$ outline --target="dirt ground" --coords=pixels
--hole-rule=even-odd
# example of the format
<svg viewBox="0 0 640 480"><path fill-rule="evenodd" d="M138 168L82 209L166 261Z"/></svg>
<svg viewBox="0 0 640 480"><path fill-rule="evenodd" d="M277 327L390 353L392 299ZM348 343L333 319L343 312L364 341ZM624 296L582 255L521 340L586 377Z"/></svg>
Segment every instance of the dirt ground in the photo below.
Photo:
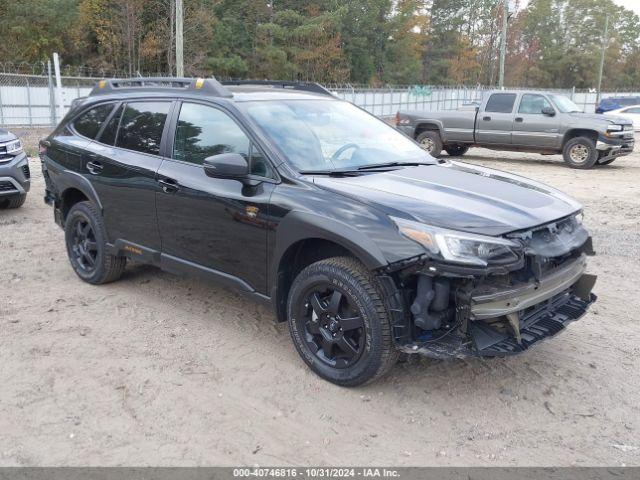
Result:
<svg viewBox="0 0 640 480"><path fill-rule="evenodd" d="M497 360L439 361L417 358L397 366L385 380L359 389L343 389L323 381L310 372L296 354L285 325L275 325L273 312L221 287L167 274L150 267L130 266L121 281L99 288L80 282L66 260L62 231L53 222L51 208L42 203L43 183L37 158L31 161L35 182L24 208L0 213L0 465L442 465L502 465L543 466L640 465L640 298L640 153L620 160L607 167L582 172L566 168L558 157L471 150L465 160L531 177L553 185L582 200L598 254L590 263L590 271L600 276L595 291L600 298L588 315L560 335L517 357Z"/></svg>

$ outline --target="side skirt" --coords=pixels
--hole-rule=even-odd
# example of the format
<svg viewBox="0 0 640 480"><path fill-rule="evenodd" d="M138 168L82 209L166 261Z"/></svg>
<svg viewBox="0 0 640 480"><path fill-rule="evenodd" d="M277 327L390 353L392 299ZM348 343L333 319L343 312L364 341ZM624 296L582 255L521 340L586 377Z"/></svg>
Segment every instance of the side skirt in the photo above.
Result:
<svg viewBox="0 0 640 480"><path fill-rule="evenodd" d="M126 257L138 263L153 265L164 271L178 275L193 276L218 284L229 287L248 297L265 305L272 306L271 298L257 291L243 280L235 276L192 262L145 247L134 243L119 239L113 244L107 244L107 251L111 254Z"/></svg>

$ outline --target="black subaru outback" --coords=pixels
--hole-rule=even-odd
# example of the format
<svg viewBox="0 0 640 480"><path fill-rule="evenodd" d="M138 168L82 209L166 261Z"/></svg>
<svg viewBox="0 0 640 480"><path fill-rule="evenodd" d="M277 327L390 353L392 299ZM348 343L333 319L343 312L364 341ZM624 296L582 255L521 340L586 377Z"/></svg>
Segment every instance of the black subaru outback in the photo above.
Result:
<svg viewBox="0 0 640 480"><path fill-rule="evenodd" d="M41 146L47 203L53 205L57 224L64 228L69 261L79 277L88 283L101 284L119 279L128 260L156 265L171 272L190 273L222 282L274 307L278 321L288 322L294 345L305 362L320 376L339 385L354 386L377 378L389 370L402 352L422 354L438 358L471 356L494 357L520 353L581 317L596 298L591 292L596 277L585 273L587 255L592 254L591 239L581 222L581 205L553 188L511 174L456 162L436 161L410 139L387 124L314 84L271 82L222 84L212 79L155 78L101 81L86 99L78 103Z"/></svg>

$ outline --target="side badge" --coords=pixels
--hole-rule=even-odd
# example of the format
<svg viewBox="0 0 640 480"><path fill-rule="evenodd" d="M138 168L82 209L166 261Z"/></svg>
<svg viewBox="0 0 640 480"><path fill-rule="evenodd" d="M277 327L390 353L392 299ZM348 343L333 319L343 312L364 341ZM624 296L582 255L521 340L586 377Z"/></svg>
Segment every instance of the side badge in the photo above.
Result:
<svg viewBox="0 0 640 480"><path fill-rule="evenodd" d="M249 218L256 218L259 211L259 208L255 206L246 206L246 213Z"/></svg>

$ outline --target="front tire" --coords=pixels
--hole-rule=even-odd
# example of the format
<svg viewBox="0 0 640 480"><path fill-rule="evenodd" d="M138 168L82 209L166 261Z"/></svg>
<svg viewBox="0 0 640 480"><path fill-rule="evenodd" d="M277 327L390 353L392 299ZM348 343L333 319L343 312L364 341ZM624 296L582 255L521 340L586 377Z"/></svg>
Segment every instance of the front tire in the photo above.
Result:
<svg viewBox="0 0 640 480"><path fill-rule="evenodd" d="M348 257L335 257L314 263L301 271L294 281L289 294L287 309L287 318L292 339L297 351L308 366L321 377L337 385L353 387L378 379L390 370L396 362L398 354L393 341L389 316L373 275L356 259Z"/></svg>
<svg viewBox="0 0 640 480"><path fill-rule="evenodd" d="M595 143L592 139L585 137L577 137L569 140L565 145L563 152L563 156L564 160L570 167L578 169L589 169L593 167L598 158L598 152Z"/></svg>
<svg viewBox="0 0 640 480"><path fill-rule="evenodd" d="M440 135L437 131L427 130L419 134L416 138L416 140L424 150L428 152L431 156L435 157L439 157L443 148L443 144Z"/></svg>
<svg viewBox="0 0 640 480"><path fill-rule="evenodd" d="M468 147L461 145L449 145L444 148L448 155L453 157L462 156L469 150L469 147Z"/></svg>
<svg viewBox="0 0 640 480"><path fill-rule="evenodd" d="M12 196L7 199L2 204L0 201L0 205L8 209L14 209L19 208L25 203L26 199L26 194L17 194L19 195Z"/></svg>
<svg viewBox="0 0 640 480"><path fill-rule="evenodd" d="M68 256L75 273L84 281L95 285L108 283L119 279L123 272L126 265L126 258L109 254L106 249L106 232L101 216L92 203L86 201L77 203L70 209L65 222L65 238Z"/></svg>

